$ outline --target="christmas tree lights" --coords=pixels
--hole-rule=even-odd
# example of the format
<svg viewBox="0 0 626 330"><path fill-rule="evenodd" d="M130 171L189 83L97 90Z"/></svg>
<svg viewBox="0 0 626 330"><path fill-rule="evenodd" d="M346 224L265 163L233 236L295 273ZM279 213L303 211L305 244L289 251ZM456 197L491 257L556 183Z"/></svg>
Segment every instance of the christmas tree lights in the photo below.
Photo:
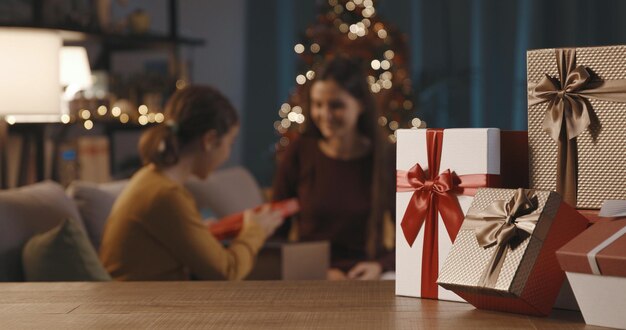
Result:
<svg viewBox="0 0 626 330"><path fill-rule="evenodd" d="M278 118L274 123L274 128L280 137L276 146L279 151L288 145L292 138L303 131L306 118L302 111L303 103L311 81L315 79L315 68L328 59L337 54L360 58L369 64L367 77L371 92L374 94L380 113L378 124L385 128L389 141L396 143L394 131L400 128L414 128L425 127L426 123L415 116L415 109L412 100L412 93L406 37L393 27L380 19L373 0L328 0L327 4L321 5L320 12L313 24L307 28L301 42L294 45L294 51L300 59L295 79L296 85L289 98L278 110Z"/></svg>

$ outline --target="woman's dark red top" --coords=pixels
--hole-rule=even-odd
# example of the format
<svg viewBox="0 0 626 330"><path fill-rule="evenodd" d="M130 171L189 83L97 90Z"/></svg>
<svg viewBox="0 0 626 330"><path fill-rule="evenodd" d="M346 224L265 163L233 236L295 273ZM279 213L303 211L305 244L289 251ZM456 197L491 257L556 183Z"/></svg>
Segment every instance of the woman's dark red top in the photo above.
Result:
<svg viewBox="0 0 626 330"><path fill-rule="evenodd" d="M273 200L280 200L297 197L300 203L301 213L292 221L298 221L298 236L301 241L328 240L331 244L331 266L347 271L358 262L367 260L365 248L367 221L369 217L372 197L373 165L373 156L371 152L361 157L349 160L331 159L320 150L317 138L299 137L292 141L284 153L274 181L273 192ZM377 258L385 271L395 269L395 251L384 251L380 243ZM278 235L286 236L290 222L278 231ZM388 209L392 210L395 196L390 194ZM395 177L391 171L391 178Z"/></svg>

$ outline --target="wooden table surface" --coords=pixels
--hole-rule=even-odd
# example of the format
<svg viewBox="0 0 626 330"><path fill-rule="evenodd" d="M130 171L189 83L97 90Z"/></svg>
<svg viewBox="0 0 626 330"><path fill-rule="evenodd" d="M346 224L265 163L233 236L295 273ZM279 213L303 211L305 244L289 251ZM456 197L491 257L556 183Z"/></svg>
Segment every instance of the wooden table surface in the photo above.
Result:
<svg viewBox="0 0 626 330"><path fill-rule="evenodd" d="M528 316L476 310L469 304L394 296L394 281L364 282L290 281L259 281L255 282L141 282L71 283L0 283L0 329L21 328L162 328L175 329L195 327L223 329L288 329L311 328L360 329L455 329L459 328L554 329L594 329L585 325L580 313L556 310L548 319Z"/></svg>

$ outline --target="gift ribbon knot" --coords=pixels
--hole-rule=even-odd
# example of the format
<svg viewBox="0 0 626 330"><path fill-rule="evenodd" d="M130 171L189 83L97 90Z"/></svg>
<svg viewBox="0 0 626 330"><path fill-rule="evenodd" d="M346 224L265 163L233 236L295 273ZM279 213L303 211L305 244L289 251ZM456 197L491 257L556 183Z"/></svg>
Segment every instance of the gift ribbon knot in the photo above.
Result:
<svg viewBox="0 0 626 330"><path fill-rule="evenodd" d="M427 177L426 173L420 165L421 164L415 164L408 172L408 181L414 191L421 191L441 194L452 190L454 185L452 172L448 169L439 174L433 179L426 179Z"/></svg>
<svg viewBox="0 0 626 330"><path fill-rule="evenodd" d="M444 218L444 223L449 223L454 227L458 221L460 227L463 215L456 197L451 192L455 185L454 180L454 174L448 169L441 173L432 180L426 179L426 173L420 165L416 164L408 171L406 176L409 187L403 183L403 172L399 170L398 187L398 191L414 191L410 203L405 213L401 222L401 226L406 239L410 246L412 246L420 229L427 219L428 211L430 209L440 210L445 209L442 213L442 218Z"/></svg>
<svg viewBox="0 0 626 330"><path fill-rule="evenodd" d="M524 239L532 234L539 219L540 214L532 212L537 209L538 205L537 199L533 195L532 191L519 188L515 193L513 197L509 200L496 200L485 209L479 212L474 212L468 213L465 219L464 227L473 228L479 245L485 249L493 246L497 246L488 264L480 278L479 285L485 287L493 288L496 284L506 256L512 242L516 239Z"/></svg>

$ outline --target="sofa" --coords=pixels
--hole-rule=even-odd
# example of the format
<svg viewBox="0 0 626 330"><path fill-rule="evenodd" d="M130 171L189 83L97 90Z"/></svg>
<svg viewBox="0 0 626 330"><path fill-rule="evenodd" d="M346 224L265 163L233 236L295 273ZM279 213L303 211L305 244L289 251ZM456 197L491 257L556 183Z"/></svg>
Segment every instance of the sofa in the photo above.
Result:
<svg viewBox="0 0 626 330"><path fill-rule="evenodd" d="M34 235L45 232L57 226L66 219L71 218L85 231L94 249L98 250L104 229L105 223L115 199L127 184L127 180L101 184L82 182L74 182L66 189L56 182L46 181L15 189L0 191L0 281L24 281L24 276L21 258L24 245ZM201 213L206 217L214 217L219 218L261 204L263 200L260 187L248 171L241 167L233 167L216 172L206 180L191 179L185 184L194 197Z"/></svg>

